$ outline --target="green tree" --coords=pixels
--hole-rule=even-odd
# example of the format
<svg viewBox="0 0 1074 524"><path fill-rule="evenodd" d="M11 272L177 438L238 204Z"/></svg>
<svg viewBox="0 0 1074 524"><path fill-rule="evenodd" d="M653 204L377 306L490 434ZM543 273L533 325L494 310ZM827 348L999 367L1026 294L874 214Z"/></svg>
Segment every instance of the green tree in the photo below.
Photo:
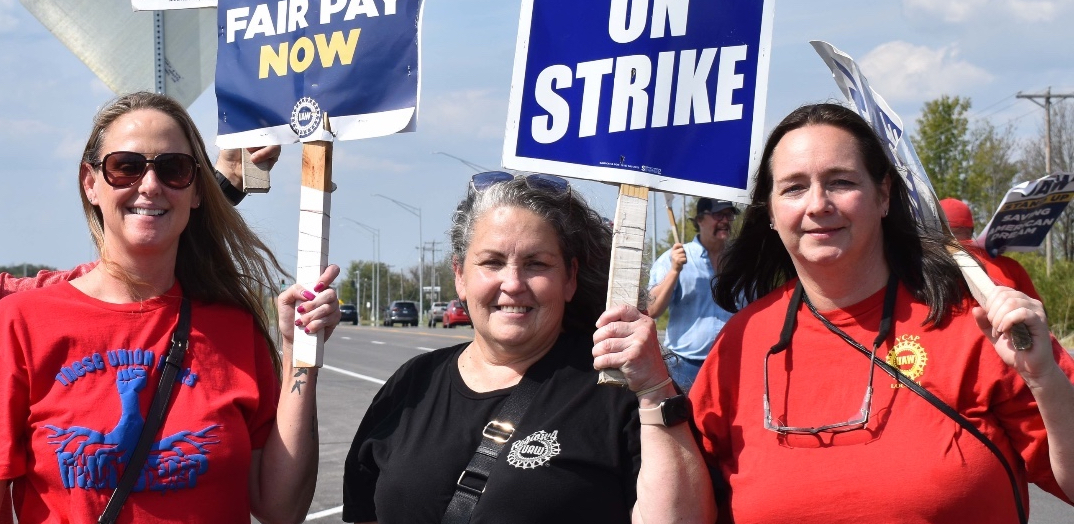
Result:
<svg viewBox="0 0 1074 524"><path fill-rule="evenodd" d="M974 215L978 232L983 227L997 209L1008 189L1018 182L1022 167L1013 158L1018 145L1013 136L1013 128L1009 125L999 129L987 121L976 122L970 134L970 160L967 170L965 192L959 197L967 200Z"/></svg>
<svg viewBox="0 0 1074 524"><path fill-rule="evenodd" d="M1027 271L1040 295L1047 313L1050 330L1058 338L1064 341L1064 346L1069 349L1074 349L1074 279L1074 262L1066 260L1055 260L1051 276L1047 275L1046 262L1040 253L1009 252L1005 254L1020 262Z"/></svg>
<svg viewBox="0 0 1074 524"><path fill-rule="evenodd" d="M966 115L971 105L970 98L943 96L925 103L920 117L916 121L917 130L909 137L917 152L939 198L951 197L958 198L966 198L968 181L967 177L970 160L969 120Z"/></svg>
<svg viewBox="0 0 1074 524"><path fill-rule="evenodd" d="M0 273L7 273L16 277L31 277L36 275L39 271L46 270L52 271L56 269L50 266L26 263L19 263L6 266L0 266Z"/></svg>

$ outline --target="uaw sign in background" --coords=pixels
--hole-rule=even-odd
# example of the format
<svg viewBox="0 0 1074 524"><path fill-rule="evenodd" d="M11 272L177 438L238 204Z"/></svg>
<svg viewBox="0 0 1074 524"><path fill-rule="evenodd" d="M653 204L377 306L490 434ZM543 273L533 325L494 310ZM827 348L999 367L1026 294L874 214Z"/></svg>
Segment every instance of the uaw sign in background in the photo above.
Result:
<svg viewBox="0 0 1074 524"><path fill-rule="evenodd" d="M1024 182L1015 186L1008 191L995 214L975 241L994 256L1002 253L1007 250L1016 251L1034 251L1041 245L1047 234L1074 197L1074 173L1058 173L1032 181Z"/></svg>
<svg viewBox="0 0 1074 524"><path fill-rule="evenodd" d="M224 149L327 139L321 129L323 113L328 113L335 140L362 139L415 129L419 86L420 0L289 0L258 3L248 0L220 0L218 4L219 36L216 82L219 122L217 145Z"/></svg>
<svg viewBox="0 0 1074 524"><path fill-rule="evenodd" d="M747 201L749 181L760 156L772 23L772 1L747 0L710 1L696 0L523 0L517 44L503 162L508 168L553 173L580 178L644 186L664 191Z"/></svg>

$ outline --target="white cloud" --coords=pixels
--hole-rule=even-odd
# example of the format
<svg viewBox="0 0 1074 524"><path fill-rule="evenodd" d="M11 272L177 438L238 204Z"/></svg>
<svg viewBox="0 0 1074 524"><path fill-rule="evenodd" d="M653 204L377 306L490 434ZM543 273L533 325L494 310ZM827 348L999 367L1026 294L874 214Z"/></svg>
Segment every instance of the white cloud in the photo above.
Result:
<svg viewBox="0 0 1074 524"><path fill-rule="evenodd" d="M901 40L882 44L865 55L858 63L875 89L887 100L891 102L931 99L943 94L959 93L972 86L993 81L993 76L985 70L959 58L958 46L954 45L933 49L923 46L917 46Z"/></svg>
<svg viewBox="0 0 1074 524"><path fill-rule="evenodd" d="M1068 0L1063 2L1059 2L1047 0L1008 0L1004 3L1009 11L1017 17L1023 20L1033 22L1043 22L1051 20L1056 17L1061 7L1061 3L1068 6L1072 3Z"/></svg>
<svg viewBox="0 0 1074 524"><path fill-rule="evenodd" d="M1015 19L1031 22L1044 22L1054 19L1062 9L1070 7L1072 3L1070 0L946 0L942 1L930 0L903 0L903 6L908 14L937 19L943 22L954 24L966 23L972 19L988 18Z"/></svg>

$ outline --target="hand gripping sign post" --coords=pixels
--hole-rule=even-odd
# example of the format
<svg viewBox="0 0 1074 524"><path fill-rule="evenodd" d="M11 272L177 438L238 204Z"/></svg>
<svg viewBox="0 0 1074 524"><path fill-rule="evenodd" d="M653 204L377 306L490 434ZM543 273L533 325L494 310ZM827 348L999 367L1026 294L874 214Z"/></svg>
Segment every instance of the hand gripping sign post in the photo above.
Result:
<svg viewBox="0 0 1074 524"><path fill-rule="evenodd" d="M218 147L230 149L300 142L304 143L300 206L297 281L311 289L326 266L329 244L332 180L332 147L334 140L366 139L416 128L419 84L421 0L289 0L258 3L254 0L218 0L219 36L216 81L219 121ZM323 335L296 333L293 361L295 367L320 367L323 360ZM267 172L262 183L268 186Z"/></svg>
<svg viewBox="0 0 1074 524"><path fill-rule="evenodd" d="M1015 186L1007 192L998 209L974 242L985 249L993 256L997 256L1006 251L1033 251L1039 248L1047 234L1074 197L1074 173L1057 173L1032 181L1024 182Z"/></svg>
<svg viewBox="0 0 1074 524"><path fill-rule="evenodd" d="M504 167L621 184L615 217L608 305L637 304L649 189L746 202L761 148L772 20L772 0L523 0L516 51L503 160ZM603 371L601 381L625 385L620 373Z"/></svg>
<svg viewBox="0 0 1074 524"><path fill-rule="evenodd" d="M831 70L837 84L852 106L873 128L886 146L885 150L902 177L909 193L912 208L918 221L929 230L953 237L928 177L911 143L903 138L902 120L890 108L879 94L872 90L867 80L851 57L826 42L812 40L811 44ZM966 252L952 248L949 252L958 265L975 300L982 305L996 286L981 266ZM1011 333L1015 346L1020 350L1028 349L1033 344L1025 324L1017 324Z"/></svg>

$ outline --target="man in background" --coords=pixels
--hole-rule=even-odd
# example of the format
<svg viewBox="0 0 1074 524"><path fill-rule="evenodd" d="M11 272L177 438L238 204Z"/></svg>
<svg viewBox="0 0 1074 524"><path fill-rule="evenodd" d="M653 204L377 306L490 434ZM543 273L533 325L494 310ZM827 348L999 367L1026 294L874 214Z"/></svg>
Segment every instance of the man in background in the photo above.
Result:
<svg viewBox="0 0 1074 524"><path fill-rule="evenodd" d="M674 354L667 362L671 378L685 391L689 390L717 335L732 314L716 305L711 290L720 258L731 234L731 226L738 211L731 202L701 197L697 202L695 216L691 219L698 233L693 240L684 245L677 243L657 259L650 272L648 313L655 319L669 308L669 318L664 343L664 348Z"/></svg>

